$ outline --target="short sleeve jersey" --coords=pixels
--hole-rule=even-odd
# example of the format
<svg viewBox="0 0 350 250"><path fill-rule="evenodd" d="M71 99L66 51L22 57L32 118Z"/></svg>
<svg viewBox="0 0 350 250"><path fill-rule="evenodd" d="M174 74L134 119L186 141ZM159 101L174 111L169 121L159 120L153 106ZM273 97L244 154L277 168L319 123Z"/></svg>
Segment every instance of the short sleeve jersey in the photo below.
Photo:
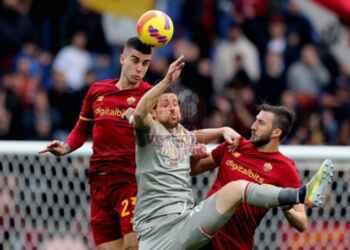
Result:
<svg viewBox="0 0 350 250"><path fill-rule="evenodd" d="M212 156L214 160L219 167L217 179L209 193L209 195L213 194L226 184L233 181L242 179L261 184L270 184L282 187L299 187L301 184L300 178L294 162L279 152L261 152L248 140L241 138L238 146L234 147L226 143L220 145L212 151ZM255 230L266 213L268 209L258 208L244 203L237 209L230 220L214 237L212 241L213 249L252 249L254 244L254 236Z"/></svg>
<svg viewBox="0 0 350 250"><path fill-rule="evenodd" d="M135 108L137 103L145 92L152 87L149 83L143 82L136 88L121 90L116 87L117 80L104 80L95 82L90 88L84 99L82 109L80 115L80 119L93 121L92 139L93 143L93 154L91 158L91 171L103 169L103 162L114 161L122 164L115 164L115 169L108 169L108 171L115 171L133 175L135 171L135 146L133 128L127 121L121 117L124 111L130 107ZM108 167L110 168L110 163Z"/></svg>
<svg viewBox="0 0 350 250"><path fill-rule="evenodd" d="M136 178L138 187L137 200L134 216L134 224L136 232L141 230L143 223L157 217L183 212L186 208L193 207L194 203L191 185L190 168L190 158L192 150L196 140L194 134L188 131L179 124L176 129L171 134L160 122L154 121L149 129L140 130L136 129L136 166Z"/></svg>

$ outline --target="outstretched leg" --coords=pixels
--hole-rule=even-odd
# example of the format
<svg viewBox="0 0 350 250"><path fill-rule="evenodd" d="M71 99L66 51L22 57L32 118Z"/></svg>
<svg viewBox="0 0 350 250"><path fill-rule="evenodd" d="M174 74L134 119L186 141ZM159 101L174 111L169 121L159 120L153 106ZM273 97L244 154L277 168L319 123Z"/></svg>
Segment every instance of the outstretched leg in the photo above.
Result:
<svg viewBox="0 0 350 250"><path fill-rule="evenodd" d="M330 185L333 174L334 166L331 160L325 160L319 169L309 182L304 186L298 189L292 188L282 188L271 185L261 185L241 180L232 182L224 186L217 194L217 200L216 207L219 213L225 214L226 213L232 211L243 202L259 207L268 208L303 203L310 207L322 205L327 186Z"/></svg>
<svg viewBox="0 0 350 250"><path fill-rule="evenodd" d="M181 228L182 237L178 237L176 243L179 249L197 249L207 243L215 232L221 228L231 217L235 210L242 202L246 202L251 205L267 208L303 203L309 206L321 206L325 194L326 188L329 184L333 175L334 168L333 163L329 160L325 160L317 172L309 182L304 186L298 189L288 188L281 188L270 185L262 185L242 180L230 182L212 196L205 200L195 207Z"/></svg>

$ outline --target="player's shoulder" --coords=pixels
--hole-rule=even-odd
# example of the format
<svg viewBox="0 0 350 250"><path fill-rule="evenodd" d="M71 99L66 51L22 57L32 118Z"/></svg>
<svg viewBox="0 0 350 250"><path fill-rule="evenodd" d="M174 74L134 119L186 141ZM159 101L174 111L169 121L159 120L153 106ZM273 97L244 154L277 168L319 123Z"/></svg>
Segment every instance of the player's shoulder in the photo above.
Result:
<svg viewBox="0 0 350 250"><path fill-rule="evenodd" d="M139 89L145 92L153 87L153 85L146 81L142 81L139 87Z"/></svg>
<svg viewBox="0 0 350 250"><path fill-rule="evenodd" d="M90 88L97 89L101 89L110 88L114 86L116 84L117 80L115 79L105 79L103 80L99 80L92 83Z"/></svg>
<svg viewBox="0 0 350 250"><path fill-rule="evenodd" d="M278 156L277 154L278 159L284 163L283 165L286 167L294 170L296 168L295 161L291 159L285 155L281 152L279 150Z"/></svg>
<svg viewBox="0 0 350 250"><path fill-rule="evenodd" d="M90 85L89 90L90 94L92 95L100 93L100 94L106 92L110 91L115 90L114 86L116 82L116 80L114 79L107 79L103 80L99 80L94 82Z"/></svg>

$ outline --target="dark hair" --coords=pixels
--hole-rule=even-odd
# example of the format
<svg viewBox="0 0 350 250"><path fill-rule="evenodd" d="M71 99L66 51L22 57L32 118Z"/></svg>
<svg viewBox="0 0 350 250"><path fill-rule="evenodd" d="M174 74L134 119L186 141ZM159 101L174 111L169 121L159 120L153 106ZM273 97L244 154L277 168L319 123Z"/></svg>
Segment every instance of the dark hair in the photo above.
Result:
<svg viewBox="0 0 350 250"><path fill-rule="evenodd" d="M282 140L289 134L292 128L295 118L295 113L283 106L276 106L264 103L264 104L260 105L258 108L259 111L263 111L270 112L274 114L273 127L275 128L279 128L282 130L281 139Z"/></svg>
<svg viewBox="0 0 350 250"><path fill-rule="evenodd" d="M131 37L133 38L129 38L125 44L125 47L128 48L132 48L144 54L151 54L152 50L152 47L143 43L136 37Z"/></svg>

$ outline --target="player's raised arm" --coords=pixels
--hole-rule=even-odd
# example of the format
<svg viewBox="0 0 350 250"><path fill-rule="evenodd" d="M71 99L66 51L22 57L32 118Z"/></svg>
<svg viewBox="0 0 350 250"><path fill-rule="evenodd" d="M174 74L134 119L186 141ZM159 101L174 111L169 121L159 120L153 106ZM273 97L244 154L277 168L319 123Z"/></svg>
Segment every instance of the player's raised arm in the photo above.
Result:
<svg viewBox="0 0 350 250"><path fill-rule="evenodd" d="M75 126L70 133L64 143L58 140L54 140L46 146L46 148L39 152L41 154L49 152L57 156L62 156L68 154L82 146L91 134L93 123L92 98L91 99L92 93L92 88L91 86L88 92L85 96L79 117L75 125Z"/></svg>
<svg viewBox="0 0 350 250"><path fill-rule="evenodd" d="M207 144L212 142L221 138L223 138L230 144L238 144L241 135L231 128L229 127L222 127L220 128L203 129L199 130L193 131L197 141L199 143Z"/></svg>
<svg viewBox="0 0 350 250"><path fill-rule="evenodd" d="M164 93L179 77L184 66L184 56L181 56L170 65L167 73L163 80L161 81L144 95L141 99L136 107L133 116L133 122L135 127L148 127L149 125L150 115L149 115L158 99L160 95Z"/></svg>

